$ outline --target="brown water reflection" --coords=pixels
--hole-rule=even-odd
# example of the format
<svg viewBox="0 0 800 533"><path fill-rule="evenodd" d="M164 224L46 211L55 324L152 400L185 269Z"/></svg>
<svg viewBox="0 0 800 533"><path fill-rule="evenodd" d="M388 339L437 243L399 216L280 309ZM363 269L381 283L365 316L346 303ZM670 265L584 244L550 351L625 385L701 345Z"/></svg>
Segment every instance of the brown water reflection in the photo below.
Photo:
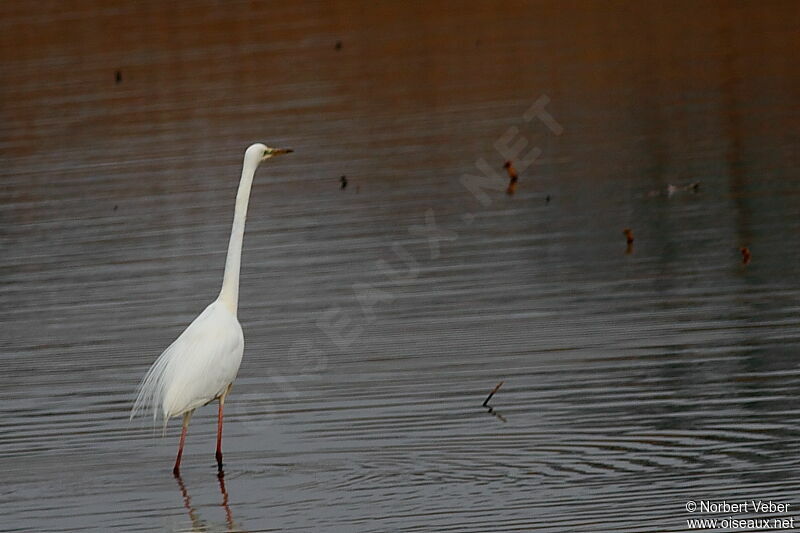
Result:
<svg viewBox="0 0 800 533"><path fill-rule="evenodd" d="M9 531L446 531L666 531L686 529L686 499L768 499L795 504L798 448L798 350L800 191L798 180L798 56L800 9L792 2L441 3L103 2L0 2L0 147L0 321L0 472L0 512ZM178 486L169 474L178 424L163 438L126 421L135 386L148 365L219 290L242 150L254 140L293 147L297 157L265 166L254 186L244 250L240 316L247 341L243 365L229 402L225 480L214 479L214 409L196 413ZM514 196L505 195L504 157L494 145L512 127L542 154L520 176ZM483 158L502 180L482 204L461 183ZM542 96L563 133L522 116ZM481 401L500 380L504 382L490 403L507 421L487 415ZM700 182L698 193L666 194L668 186ZM626 255L623 228L633 229L636 245ZM741 265L741 246L753 251L750 265Z"/></svg>

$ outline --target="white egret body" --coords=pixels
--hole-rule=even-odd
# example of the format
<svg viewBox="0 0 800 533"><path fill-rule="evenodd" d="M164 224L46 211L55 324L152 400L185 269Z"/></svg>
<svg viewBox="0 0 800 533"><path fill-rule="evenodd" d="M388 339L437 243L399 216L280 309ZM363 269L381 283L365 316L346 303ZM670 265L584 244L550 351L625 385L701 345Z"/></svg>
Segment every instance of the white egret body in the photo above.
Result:
<svg viewBox="0 0 800 533"><path fill-rule="evenodd" d="M222 470L222 457L221 444L224 401L237 374L242 358L244 346L243 332L237 318L240 265L246 215L253 178L257 168L262 161L292 150L276 149L258 143L250 146L245 153L241 178L237 194L234 219L220 294L181 334L157 359L148 371L138 389L138 396L131 412L131 419L141 410L152 409L154 420L161 413L165 426L170 418L183 414L183 427L173 474L178 475L188 424L194 410L219 398L217 445L216 457L220 473Z"/></svg>

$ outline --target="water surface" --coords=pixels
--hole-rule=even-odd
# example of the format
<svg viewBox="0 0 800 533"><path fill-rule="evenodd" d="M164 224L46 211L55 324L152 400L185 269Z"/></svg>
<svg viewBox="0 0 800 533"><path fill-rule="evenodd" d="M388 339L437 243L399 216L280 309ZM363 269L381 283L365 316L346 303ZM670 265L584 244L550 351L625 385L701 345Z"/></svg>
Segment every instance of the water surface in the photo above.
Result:
<svg viewBox="0 0 800 533"><path fill-rule="evenodd" d="M770 499L794 505L800 465L797 350L800 345L800 186L798 182L798 8L794 3L556 4L411 4L198 2L178 4L85 2L1 3L0 166L0 362L0 513L7 531L685 531L686 500ZM164 439L145 422L127 422L135 387L152 361L219 291L242 151L254 140L296 149L259 170L253 190L244 249L239 316L247 339L244 361L227 407L224 486L216 478L214 458L215 408L199 409L192 421L180 482L170 474L180 424L173 420ZM502 177L504 156L497 148L510 129L541 154L523 171L514 197L493 189L477 198L461 181L484 161ZM541 97L560 129L523 115ZM668 184L701 183L699 191L666 195ZM491 401L497 417L480 405L499 381L506 382ZM628 226L637 237L629 254L621 231ZM750 247L753 262L742 266L738 247Z"/></svg>

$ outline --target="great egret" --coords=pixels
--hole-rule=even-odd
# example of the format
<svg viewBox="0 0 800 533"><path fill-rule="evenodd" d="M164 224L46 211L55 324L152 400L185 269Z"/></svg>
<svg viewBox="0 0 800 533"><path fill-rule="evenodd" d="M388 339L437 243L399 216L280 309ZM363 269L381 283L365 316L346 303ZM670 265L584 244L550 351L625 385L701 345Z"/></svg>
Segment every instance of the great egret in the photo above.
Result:
<svg viewBox="0 0 800 533"><path fill-rule="evenodd" d="M260 163L276 155L288 153L293 150L271 148L257 142L245 150L241 178L236 199L234 218L220 294L181 334L157 359L147 372L138 389L138 396L130 414L131 419L141 410L151 409L155 421L160 408L165 427L171 417L183 415L183 425L173 474L178 475L189 422L194 410L215 400L219 399L216 457L218 468L222 472L222 435L224 402L238 371L242 359L244 344L243 332L237 318L241 254L247 208L254 174Z"/></svg>

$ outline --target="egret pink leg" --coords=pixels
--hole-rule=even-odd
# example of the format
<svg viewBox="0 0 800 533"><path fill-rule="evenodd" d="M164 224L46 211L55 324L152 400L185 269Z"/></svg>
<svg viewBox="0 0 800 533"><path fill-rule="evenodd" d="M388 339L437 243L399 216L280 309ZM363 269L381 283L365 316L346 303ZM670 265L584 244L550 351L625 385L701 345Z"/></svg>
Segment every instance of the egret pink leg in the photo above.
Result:
<svg viewBox="0 0 800 533"><path fill-rule="evenodd" d="M191 410L190 412L184 413L183 418L183 423L181 435L179 443L179 449L177 455L175 464L173 469L173 473L176 477L180 475L180 465L182 457L185 440L187 434L189 422L192 414Z"/></svg>
<svg viewBox="0 0 800 533"><path fill-rule="evenodd" d="M223 467L222 458L223 458L222 451L222 441L223 419L223 413L225 398L231 388L230 384L223 394L219 397L218 420L217 439L216 454L216 458L219 472L222 472Z"/></svg>

